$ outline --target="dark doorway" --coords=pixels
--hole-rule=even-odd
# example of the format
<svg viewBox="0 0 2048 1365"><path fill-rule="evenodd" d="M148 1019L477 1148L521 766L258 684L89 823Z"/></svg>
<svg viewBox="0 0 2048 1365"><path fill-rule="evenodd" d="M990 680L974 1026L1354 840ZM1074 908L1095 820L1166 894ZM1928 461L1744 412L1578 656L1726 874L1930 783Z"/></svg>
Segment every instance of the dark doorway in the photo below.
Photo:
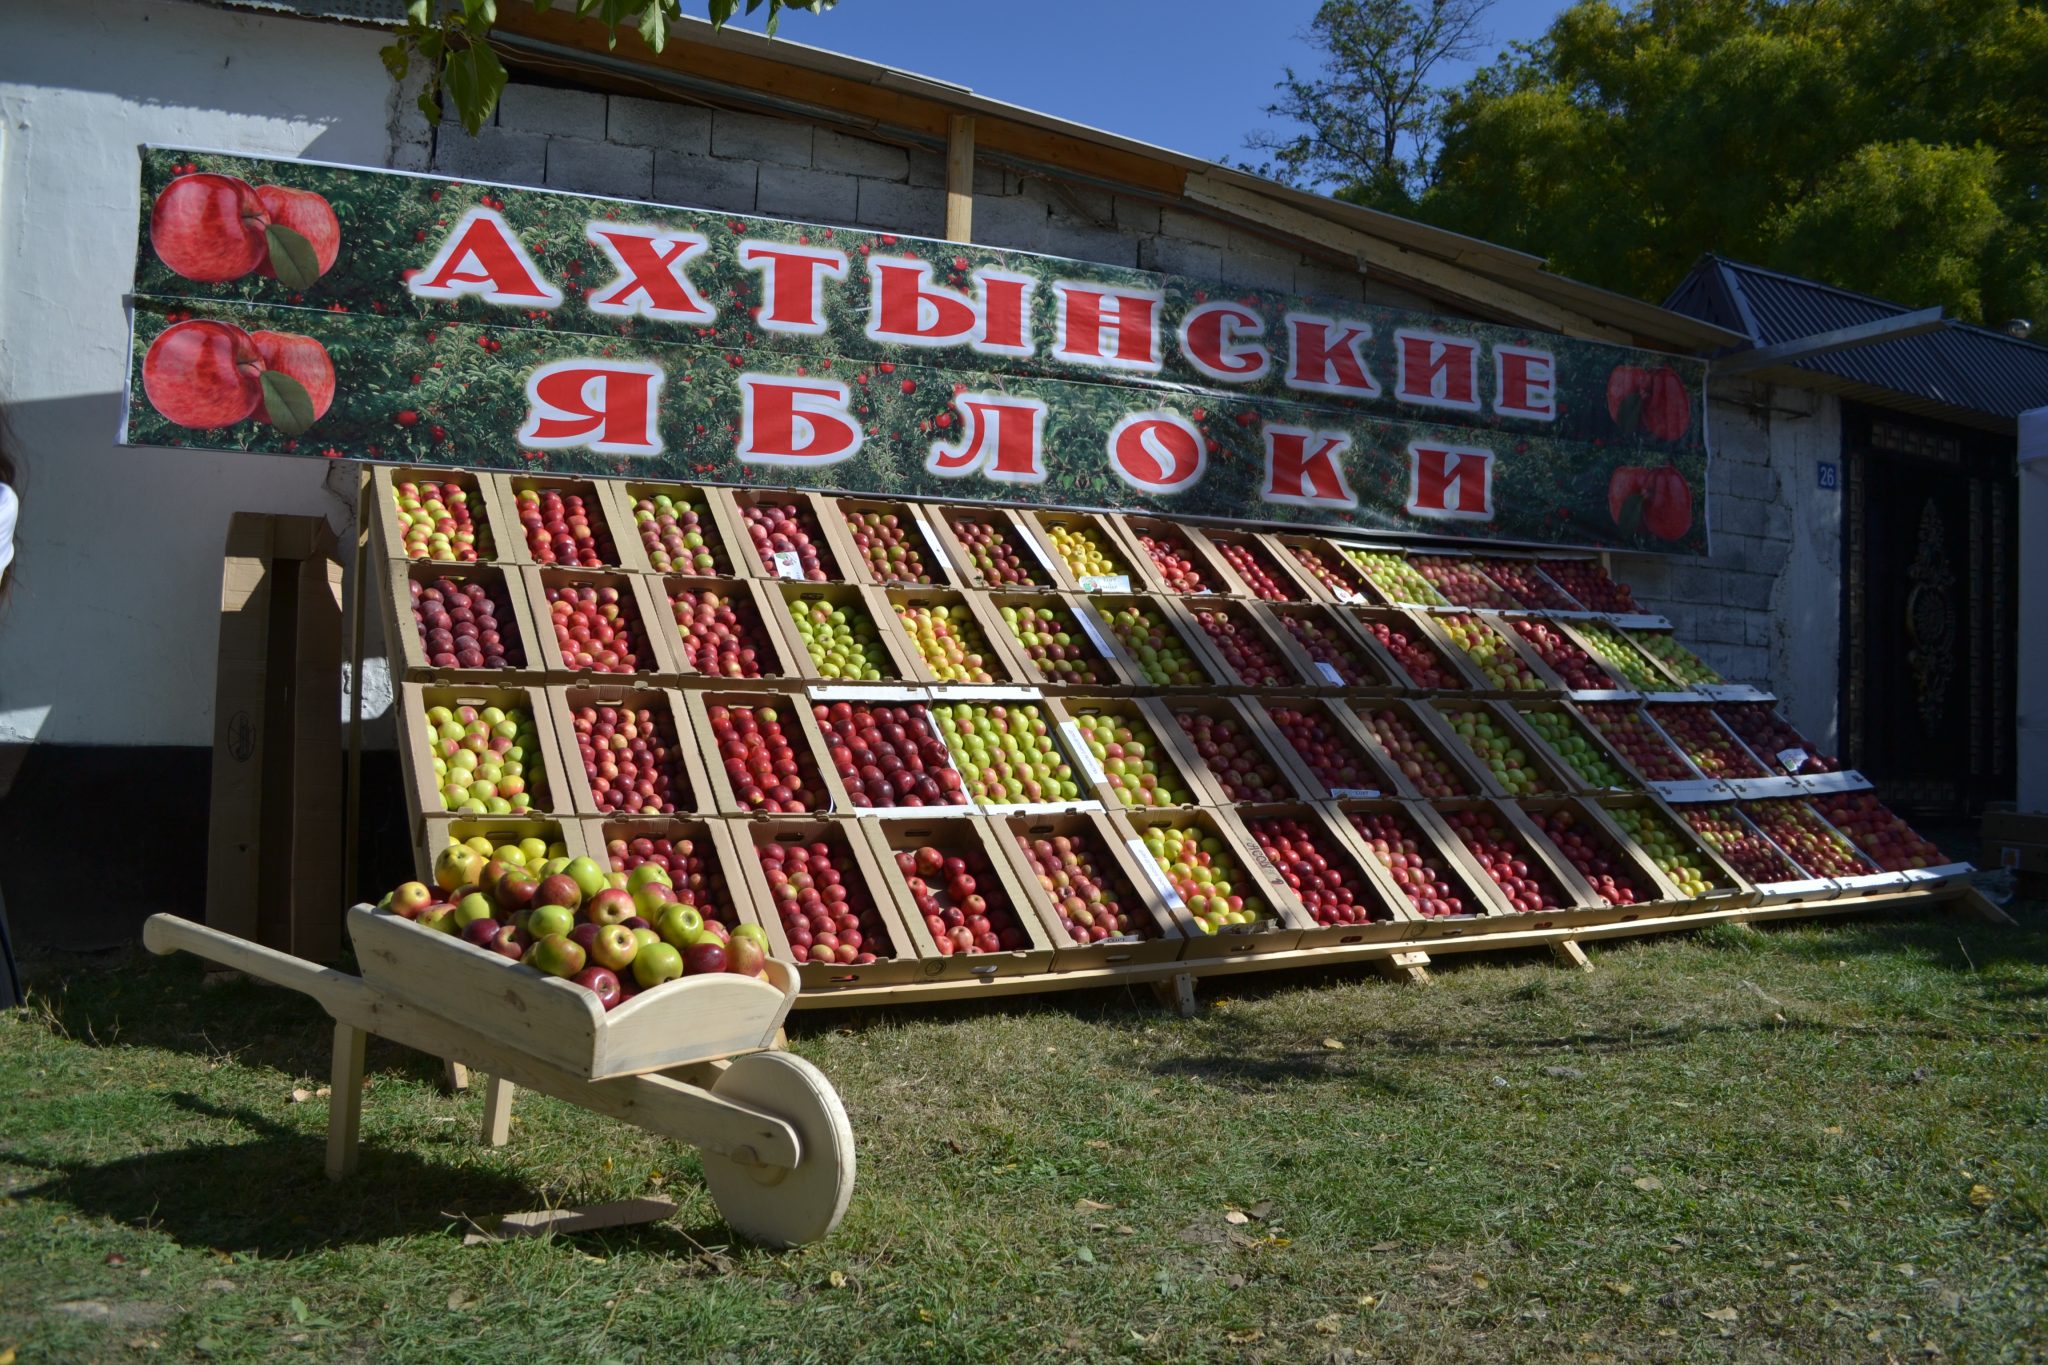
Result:
<svg viewBox="0 0 2048 1365"><path fill-rule="evenodd" d="M1844 636L1841 707L1844 759L1871 779L1889 804L1920 818L1975 816L1987 801L2012 798L2014 788L2017 487L2011 438L1844 403Z"/></svg>

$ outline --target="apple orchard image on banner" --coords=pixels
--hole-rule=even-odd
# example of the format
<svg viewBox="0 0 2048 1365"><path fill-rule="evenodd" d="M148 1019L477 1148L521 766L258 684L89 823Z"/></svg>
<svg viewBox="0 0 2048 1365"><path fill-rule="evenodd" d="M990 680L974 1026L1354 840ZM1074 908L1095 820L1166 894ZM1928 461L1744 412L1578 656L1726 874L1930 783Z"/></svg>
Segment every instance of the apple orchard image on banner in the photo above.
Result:
<svg viewBox="0 0 2048 1365"><path fill-rule="evenodd" d="M1375 306L1225 288L1200 280L957 243L355 168L152 148L144 150L125 444L1083 507L1691 554L1706 549L1703 363L1630 348Z"/></svg>

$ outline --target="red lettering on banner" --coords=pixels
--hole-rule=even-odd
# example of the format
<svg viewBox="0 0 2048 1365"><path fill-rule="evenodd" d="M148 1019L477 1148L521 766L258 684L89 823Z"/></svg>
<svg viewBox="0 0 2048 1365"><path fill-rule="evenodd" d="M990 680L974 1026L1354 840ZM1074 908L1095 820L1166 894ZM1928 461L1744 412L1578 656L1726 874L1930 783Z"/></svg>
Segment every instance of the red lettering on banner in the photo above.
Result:
<svg viewBox="0 0 2048 1365"><path fill-rule="evenodd" d="M1112 469L1125 483L1142 492L1156 494L1177 494L1200 481L1206 465L1205 444L1200 432L1188 421L1174 413L1157 411L1129 415L1113 427L1106 442Z"/></svg>
<svg viewBox="0 0 2048 1365"><path fill-rule="evenodd" d="M1270 370L1271 352L1257 341L1244 338L1262 336L1266 325L1262 316L1235 302L1219 301L1200 305L1185 315L1180 331L1180 347L1193 366L1205 376L1223 381L1250 382L1263 377Z"/></svg>
<svg viewBox="0 0 2048 1365"><path fill-rule="evenodd" d="M1406 402L1476 412L1481 407L1477 392L1477 344L1465 339L1420 331L1398 330L1396 336L1398 364L1397 397Z"/></svg>
<svg viewBox="0 0 2048 1365"><path fill-rule="evenodd" d="M716 311L693 286L685 273L690 260L708 249L708 240L701 235L670 232L660 228L593 222L586 226L587 239L601 248L610 259L618 275L605 289L588 297L588 307L594 312L617 316L639 315L666 321L708 323L716 320Z"/></svg>
<svg viewBox="0 0 2048 1365"><path fill-rule="evenodd" d="M982 293L982 326L979 336L972 344L974 350L988 354L1028 357L1035 353L1035 345L1030 335L1028 300L1036 281L1034 277L983 268L972 275Z"/></svg>
<svg viewBox="0 0 2048 1365"><path fill-rule="evenodd" d="M429 265L407 281L407 290L415 296L438 299L452 299L472 295L494 304L552 308L563 302L561 292L546 280L504 220L494 210L473 207L456 224Z"/></svg>
<svg viewBox="0 0 2048 1365"><path fill-rule="evenodd" d="M958 443L932 442L926 464L928 471L951 479L978 473L992 481L1021 484L1043 484L1047 477L1042 450L1042 433L1048 406L1042 401L995 394L958 394L953 403L962 415L963 431Z"/></svg>
<svg viewBox="0 0 2048 1365"><path fill-rule="evenodd" d="M1548 421L1555 419L1556 411L1554 394L1555 362L1551 352L1497 344L1494 349L1496 377L1494 408L1498 414Z"/></svg>
<svg viewBox="0 0 2048 1365"><path fill-rule="evenodd" d="M814 466L839 462L855 454L861 448L863 432L847 410L848 388L842 383L753 374L739 376L743 399L738 459L749 464Z"/></svg>
<svg viewBox="0 0 2048 1365"><path fill-rule="evenodd" d="M1164 297L1159 291L1124 290L1063 281L1054 283L1057 307L1055 359L1071 363L1153 372L1162 369L1157 324Z"/></svg>
<svg viewBox="0 0 2048 1365"><path fill-rule="evenodd" d="M1289 330L1290 358L1285 383L1291 389L1363 397L1378 397L1382 388L1370 371L1361 346L1373 336L1369 324L1312 315L1288 313L1285 320Z"/></svg>
<svg viewBox="0 0 2048 1365"><path fill-rule="evenodd" d="M1434 447L1412 444L1408 448L1411 476L1407 512L1413 516L1439 519L1492 520L1491 491L1492 451L1482 448Z"/></svg>
<svg viewBox="0 0 2048 1365"><path fill-rule="evenodd" d="M762 272L764 304L755 314L755 321L763 330L808 335L823 335L827 330L823 302L824 279L844 280L847 273L847 256L841 251L750 240L741 242L737 255L743 267Z"/></svg>
<svg viewBox="0 0 2048 1365"><path fill-rule="evenodd" d="M664 447L657 427L659 392L665 371L654 365L618 361L568 360L535 367L527 379L528 415L517 439L523 444L541 448L582 447L600 453L644 456L658 454Z"/></svg>
<svg viewBox="0 0 2048 1365"><path fill-rule="evenodd" d="M972 337L980 325L979 309L961 292L933 284L930 264L911 258L870 257L871 305L866 335L873 341L923 346L944 346L964 343Z"/></svg>
<svg viewBox="0 0 2048 1365"><path fill-rule="evenodd" d="M1358 502L1346 479L1340 456L1351 446L1351 438L1343 433L1318 431L1269 423L1264 428L1266 451L1266 477L1261 496L1265 502L1299 506L1356 508Z"/></svg>

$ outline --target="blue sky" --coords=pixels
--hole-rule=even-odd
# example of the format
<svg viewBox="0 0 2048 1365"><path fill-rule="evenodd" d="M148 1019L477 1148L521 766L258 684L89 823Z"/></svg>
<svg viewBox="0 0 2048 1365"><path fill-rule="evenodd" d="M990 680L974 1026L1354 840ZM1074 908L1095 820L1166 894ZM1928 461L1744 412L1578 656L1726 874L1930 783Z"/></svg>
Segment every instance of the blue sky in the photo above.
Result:
<svg viewBox="0 0 2048 1365"><path fill-rule="evenodd" d="M1245 133L1272 125L1263 112L1286 65L1306 72L1316 66L1314 51L1300 40L1318 6L1314 0L1268 0L1259 6L1210 0L1139 4L1094 0L1040 0L1000 5L989 0L840 0L837 8L818 18L801 12L784 15L780 37L966 85L977 93L1213 160L1243 157ZM1563 5L1559 0L1500 0L1485 20L1494 47L1539 35ZM1442 79L1460 79L1469 70L1445 68ZM1123 60L1142 53L1144 62Z"/></svg>

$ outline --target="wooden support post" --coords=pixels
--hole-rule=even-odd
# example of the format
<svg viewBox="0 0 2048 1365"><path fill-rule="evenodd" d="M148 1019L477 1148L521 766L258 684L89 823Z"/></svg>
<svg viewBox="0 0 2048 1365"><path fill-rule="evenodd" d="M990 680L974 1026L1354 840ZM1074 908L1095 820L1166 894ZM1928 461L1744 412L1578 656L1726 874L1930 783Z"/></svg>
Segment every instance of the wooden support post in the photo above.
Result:
<svg viewBox="0 0 2048 1365"><path fill-rule="evenodd" d="M1426 952L1413 951L1393 954L1377 960L1377 966L1382 975L1394 980L1416 985L1428 985L1431 981L1428 971L1430 960Z"/></svg>
<svg viewBox="0 0 2048 1365"><path fill-rule="evenodd" d="M1150 983L1156 999L1166 1008L1183 1018L1193 1018L1199 1011L1193 975L1189 973L1179 973L1172 976L1156 980Z"/></svg>
<svg viewBox="0 0 2048 1365"><path fill-rule="evenodd" d="M1552 944L1552 952L1562 965L1573 967L1585 972L1592 972L1594 968L1587 956L1576 940L1564 939Z"/></svg>
<svg viewBox="0 0 2048 1365"><path fill-rule="evenodd" d="M347 606L351 632L350 691L343 842L343 909L357 902L361 798L362 717L362 675L364 656L364 620L369 599L367 591L369 519L374 484L368 466L359 469L359 484L355 515L355 549Z"/></svg>
<svg viewBox="0 0 2048 1365"><path fill-rule="evenodd" d="M971 240L975 149L975 118L971 115L953 115L949 120L946 180L946 238L963 242Z"/></svg>
<svg viewBox="0 0 2048 1365"><path fill-rule="evenodd" d="M489 1077L485 1095L482 1140L487 1146L500 1147L508 1142L512 1105L517 1086L494 1073Z"/></svg>
<svg viewBox="0 0 2048 1365"><path fill-rule="evenodd" d="M1962 894L1949 903L1951 910L1967 913L1992 924L2004 927L2017 927L2017 920L1975 886L1967 886Z"/></svg>
<svg viewBox="0 0 2048 1365"><path fill-rule="evenodd" d="M330 1098L326 1171L330 1180L339 1181L357 1170L367 1033L355 1026L337 1021L335 1025L330 1083Z"/></svg>
<svg viewBox="0 0 2048 1365"><path fill-rule="evenodd" d="M444 1088L452 1093L462 1093L468 1090L470 1083L469 1069L466 1065L452 1060L444 1060L442 1083Z"/></svg>

